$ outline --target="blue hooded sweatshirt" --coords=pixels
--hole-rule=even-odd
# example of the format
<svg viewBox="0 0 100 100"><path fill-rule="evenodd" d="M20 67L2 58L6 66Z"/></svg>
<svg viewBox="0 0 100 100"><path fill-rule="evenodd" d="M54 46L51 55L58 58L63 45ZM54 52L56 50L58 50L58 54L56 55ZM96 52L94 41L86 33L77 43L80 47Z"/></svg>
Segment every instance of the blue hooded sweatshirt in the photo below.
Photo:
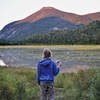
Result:
<svg viewBox="0 0 100 100"><path fill-rule="evenodd" d="M45 58L47 59L44 59L38 62L37 69L37 82L40 86L40 81L49 82L54 82L54 76L55 76L59 73L59 69L56 65L50 58Z"/></svg>

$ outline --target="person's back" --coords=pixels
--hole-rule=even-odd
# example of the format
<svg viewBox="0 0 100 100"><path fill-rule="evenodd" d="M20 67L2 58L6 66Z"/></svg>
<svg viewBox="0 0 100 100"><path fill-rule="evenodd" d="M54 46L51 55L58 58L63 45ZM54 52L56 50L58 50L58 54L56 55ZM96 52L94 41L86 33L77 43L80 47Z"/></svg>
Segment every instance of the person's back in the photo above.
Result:
<svg viewBox="0 0 100 100"><path fill-rule="evenodd" d="M40 87L40 96L41 100L47 100L48 97L48 100L54 100L54 76L55 76L59 73L59 69L56 65L54 61L52 61L50 57L51 57L51 51L47 49L46 48L43 52L43 57L44 59L38 62L37 69L37 81ZM58 65L61 66L61 65L62 64Z"/></svg>

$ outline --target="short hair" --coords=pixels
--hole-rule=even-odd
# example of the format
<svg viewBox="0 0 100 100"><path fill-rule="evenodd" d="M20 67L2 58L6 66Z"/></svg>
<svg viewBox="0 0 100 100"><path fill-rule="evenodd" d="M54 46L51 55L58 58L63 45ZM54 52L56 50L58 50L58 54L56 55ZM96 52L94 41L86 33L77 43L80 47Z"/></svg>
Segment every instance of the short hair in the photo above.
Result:
<svg viewBox="0 0 100 100"><path fill-rule="evenodd" d="M47 48L46 47L43 51L43 58L48 58L52 56L51 50Z"/></svg>

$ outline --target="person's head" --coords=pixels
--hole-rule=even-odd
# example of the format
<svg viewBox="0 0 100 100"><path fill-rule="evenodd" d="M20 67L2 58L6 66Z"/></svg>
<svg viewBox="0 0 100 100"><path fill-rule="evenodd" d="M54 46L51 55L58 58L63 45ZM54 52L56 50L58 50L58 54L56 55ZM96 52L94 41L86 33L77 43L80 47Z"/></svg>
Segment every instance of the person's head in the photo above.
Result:
<svg viewBox="0 0 100 100"><path fill-rule="evenodd" d="M46 47L43 51L43 55L42 53L43 58L48 58L52 56L51 50L50 50L47 48Z"/></svg>

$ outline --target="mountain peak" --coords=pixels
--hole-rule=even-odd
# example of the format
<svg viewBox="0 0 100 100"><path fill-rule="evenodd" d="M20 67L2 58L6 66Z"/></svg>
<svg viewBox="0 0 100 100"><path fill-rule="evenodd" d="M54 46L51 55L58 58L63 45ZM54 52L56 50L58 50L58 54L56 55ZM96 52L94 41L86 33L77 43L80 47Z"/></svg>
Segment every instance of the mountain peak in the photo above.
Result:
<svg viewBox="0 0 100 100"><path fill-rule="evenodd" d="M46 7L41 8L41 10L49 10L56 9L56 8L48 6Z"/></svg>
<svg viewBox="0 0 100 100"><path fill-rule="evenodd" d="M75 24L87 24L95 20L100 20L100 11L99 13L95 13L83 15L81 16L77 14L66 12L60 10L53 7L47 6L48 7L44 7L42 8L38 11L23 19L17 22L16 24L19 24L25 22L34 22L42 18L48 17L51 16L55 16L65 20L65 21L69 21Z"/></svg>

